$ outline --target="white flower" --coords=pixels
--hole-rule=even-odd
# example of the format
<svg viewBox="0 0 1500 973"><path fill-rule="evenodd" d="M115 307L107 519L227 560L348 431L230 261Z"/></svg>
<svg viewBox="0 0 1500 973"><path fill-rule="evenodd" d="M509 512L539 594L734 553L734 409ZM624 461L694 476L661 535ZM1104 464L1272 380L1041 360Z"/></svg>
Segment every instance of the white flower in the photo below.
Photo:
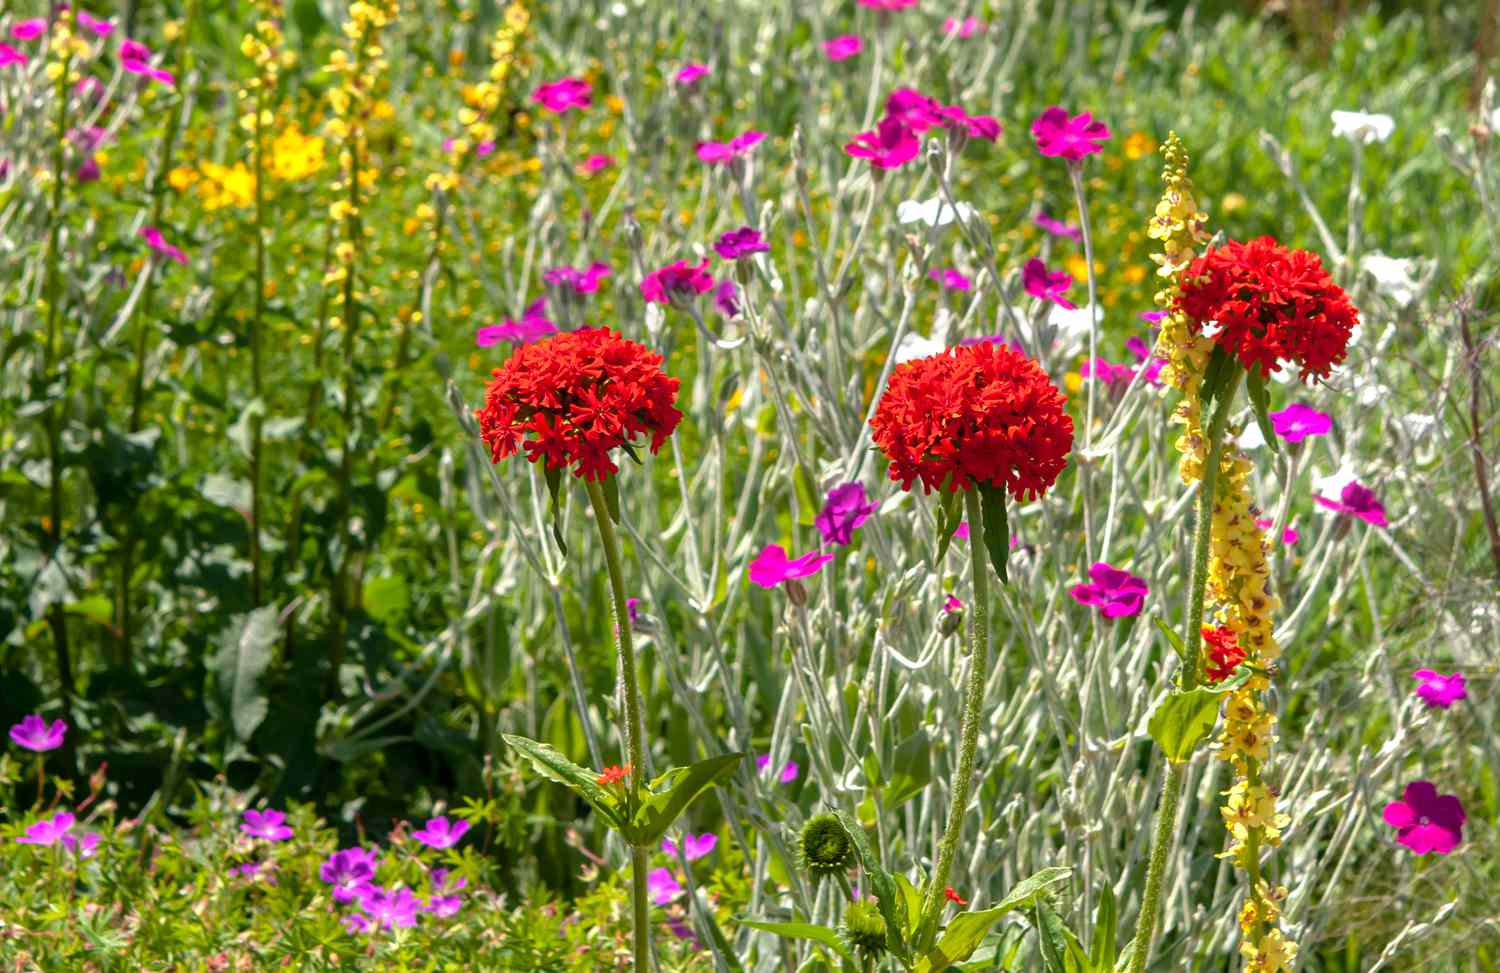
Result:
<svg viewBox="0 0 1500 973"><path fill-rule="evenodd" d="M1417 262L1409 258L1392 258L1377 252L1365 255L1361 260L1361 269L1373 278L1380 292L1389 297L1399 305L1404 307L1412 303L1420 292L1419 283L1412 274Z"/></svg>
<svg viewBox="0 0 1500 973"><path fill-rule="evenodd" d="M1048 324L1058 331L1057 341L1064 345L1069 345L1076 341L1086 340L1094 315L1094 305L1087 305L1071 309L1055 304L1048 312Z"/></svg>
<svg viewBox="0 0 1500 973"><path fill-rule="evenodd" d="M1436 416L1429 414L1411 413L1401 417L1397 420L1407 435L1416 441L1425 437L1436 427L1437 421Z"/></svg>
<svg viewBox="0 0 1500 973"><path fill-rule="evenodd" d="M897 208L897 218L900 223L907 224L920 222L930 227L940 227L950 225L956 217L961 217L966 221L973 219L976 213L974 207L964 202L957 202L957 212L939 196L923 202L908 200L901 202Z"/></svg>
<svg viewBox="0 0 1500 973"><path fill-rule="evenodd" d="M1344 488L1358 479L1357 475L1349 466L1341 465L1337 471L1327 476L1314 478L1312 486L1314 495L1335 501L1340 500Z"/></svg>
<svg viewBox="0 0 1500 973"><path fill-rule="evenodd" d="M946 348L943 343L923 336L914 332L909 332L902 337L895 351L895 360L897 364L920 358L924 358L941 352Z"/></svg>
<svg viewBox="0 0 1500 973"><path fill-rule="evenodd" d="M1266 443L1263 433L1258 422L1250 422L1237 438L1238 445L1241 449L1248 450L1264 447Z"/></svg>
<svg viewBox="0 0 1500 973"><path fill-rule="evenodd" d="M1391 116L1353 111L1336 111L1331 112L1333 124L1333 135L1368 145L1372 141L1385 142L1394 131L1394 120Z"/></svg>

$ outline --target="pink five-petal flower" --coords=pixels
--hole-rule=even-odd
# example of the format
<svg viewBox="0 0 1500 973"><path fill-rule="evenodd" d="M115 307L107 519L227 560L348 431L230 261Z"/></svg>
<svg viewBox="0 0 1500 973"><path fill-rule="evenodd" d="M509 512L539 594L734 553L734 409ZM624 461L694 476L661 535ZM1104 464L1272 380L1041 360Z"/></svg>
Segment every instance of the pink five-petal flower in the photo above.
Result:
<svg viewBox="0 0 1500 973"><path fill-rule="evenodd" d="M1070 591L1070 596L1079 604L1097 607L1105 618L1133 616L1140 612L1149 589L1144 579L1103 562L1097 562L1091 566L1089 573L1093 583L1075 585Z"/></svg>
<svg viewBox="0 0 1500 973"><path fill-rule="evenodd" d="M1023 266L1022 275L1023 285L1028 294L1039 299L1051 301L1067 309L1076 309L1076 305L1066 298L1066 293L1073 283L1073 277L1066 271L1049 272L1041 258L1032 258Z"/></svg>
<svg viewBox="0 0 1500 973"><path fill-rule="evenodd" d="M101 835L95 832L87 832L76 838L70 834L63 834L60 839L62 844L71 852L75 853L80 859L92 858L97 852L97 847L102 840Z"/></svg>
<svg viewBox="0 0 1500 973"><path fill-rule="evenodd" d="M1383 813L1384 822L1397 830L1397 841L1419 856L1429 853L1448 854L1462 842L1462 828L1467 816L1457 795L1439 795L1431 781L1412 781L1405 787L1402 800L1386 804Z"/></svg>
<svg viewBox="0 0 1500 973"><path fill-rule="evenodd" d="M1032 132L1040 152L1046 156L1063 158L1076 161L1102 150L1102 144L1110 138L1110 131L1104 123L1094 120L1090 112L1071 117L1063 107L1053 106L1046 109L1033 123Z"/></svg>
<svg viewBox="0 0 1500 973"><path fill-rule="evenodd" d="M694 861L705 857L715 849L718 839L714 833L703 833L696 836L690 833L685 833L683 837L682 848L687 861ZM669 838L664 838L661 844L661 848L664 853L675 858L678 854L678 844Z"/></svg>
<svg viewBox="0 0 1500 973"><path fill-rule="evenodd" d="M151 54L149 48L140 42L127 38L120 43L119 55L122 60L149 61Z"/></svg>
<svg viewBox="0 0 1500 973"><path fill-rule="evenodd" d="M573 109L587 109L591 104L591 86L589 82L579 77L566 77L557 81L541 85L531 93L531 101L547 111L557 114L563 114Z"/></svg>
<svg viewBox="0 0 1500 973"><path fill-rule="evenodd" d="M822 566L834 558L834 554L821 554L816 550L790 560L781 545L770 544L749 565L749 579L759 586L768 589L774 588L788 580L810 576L818 572Z"/></svg>
<svg viewBox="0 0 1500 973"><path fill-rule="evenodd" d="M607 264L595 261L586 268L576 268L569 266L560 266L549 269L543 273L543 281L547 284L569 289L580 295L588 294L597 292L601 280L612 273Z"/></svg>
<svg viewBox="0 0 1500 973"><path fill-rule="evenodd" d="M862 39L856 34L836 36L823 43L822 47L826 57L831 61L842 61L857 55L861 52L863 45Z"/></svg>
<svg viewBox="0 0 1500 973"><path fill-rule="evenodd" d="M1080 375L1085 378L1093 378L1107 385L1122 384L1128 384L1134 376L1135 370L1126 364L1116 365L1108 362L1101 358L1095 358L1090 362L1086 361L1080 368Z"/></svg>
<svg viewBox="0 0 1500 973"><path fill-rule="evenodd" d="M727 261L735 261L760 252L768 252L770 248L759 231L749 226L745 226L735 230L726 232L714 243L713 248L720 258Z"/></svg>
<svg viewBox="0 0 1500 973"><path fill-rule="evenodd" d="M705 257L698 265L691 265L685 260L680 260L647 274L640 285L641 294L647 302L662 304L671 304L674 298L679 300L690 299L713 290L714 280L707 270L709 262Z"/></svg>
<svg viewBox="0 0 1500 973"><path fill-rule="evenodd" d="M716 285L713 292L713 300L716 308L727 318L732 318L740 313L741 308L738 296L738 289L733 280L725 279Z"/></svg>
<svg viewBox="0 0 1500 973"><path fill-rule="evenodd" d="M1355 481L1351 481L1343 487L1339 500L1336 501L1320 495L1314 498L1319 505L1338 513L1360 519L1374 526L1383 527L1388 525L1387 515L1382 503L1371 490Z"/></svg>
<svg viewBox="0 0 1500 973"><path fill-rule="evenodd" d="M1289 442L1300 442L1309 437L1323 435L1331 430L1332 422L1330 416L1302 403L1294 403L1282 410L1267 414L1277 435Z"/></svg>
<svg viewBox="0 0 1500 973"><path fill-rule="evenodd" d="M682 894L683 889L668 868L657 868L647 874L647 889L652 902L660 906L667 906L678 896Z"/></svg>
<svg viewBox="0 0 1500 973"><path fill-rule="evenodd" d="M919 0L858 0L859 4L868 8L879 10L890 11L915 7Z"/></svg>
<svg viewBox="0 0 1500 973"><path fill-rule="evenodd" d="M459 820L450 823L445 816L437 816L427 821L423 829L412 832L412 837L421 843L436 850L445 850L457 844L470 827L469 821Z"/></svg>
<svg viewBox="0 0 1500 973"><path fill-rule="evenodd" d="M97 19L84 10L79 10L76 15L78 23L91 31L97 36L103 37L112 32L115 26L113 22L108 20Z"/></svg>
<svg viewBox="0 0 1500 973"><path fill-rule="evenodd" d="M1161 370L1167 363L1166 359L1153 356L1152 350L1143 339L1137 336L1133 336L1125 342L1126 349L1135 357L1138 362L1146 362L1143 378L1148 382L1154 385L1161 385L1159 377Z"/></svg>
<svg viewBox="0 0 1500 973"><path fill-rule="evenodd" d="M945 613L949 613L961 610L963 602L955 596L950 594L946 596L942 609Z"/></svg>
<svg viewBox="0 0 1500 973"><path fill-rule="evenodd" d="M913 132L920 134L937 125L941 124L943 120L941 114L943 107L939 102L915 89L902 87L894 89L888 96L884 106L884 118L894 119Z"/></svg>
<svg viewBox="0 0 1500 973"><path fill-rule="evenodd" d="M556 327L545 315L545 296L526 306L519 321L508 319L500 324L481 327L476 332L475 342L477 347L489 347L501 341L507 341L515 345L529 344L557 331Z"/></svg>
<svg viewBox="0 0 1500 973"><path fill-rule="evenodd" d="M764 132L751 130L735 137L727 143L706 141L696 145L696 152L700 160L708 164L717 164L726 163L749 154L753 147L767 136Z"/></svg>
<svg viewBox="0 0 1500 973"><path fill-rule="evenodd" d="M799 774L799 767L797 763L789 760L783 766L778 776L781 783L786 784L795 781ZM771 759L771 754L762 754L757 757L757 767L759 772L763 773L768 769Z"/></svg>
<svg viewBox="0 0 1500 973"><path fill-rule="evenodd" d="M46 31L47 23L44 18L34 18L20 21L12 25L10 29L11 36L18 40L27 41L35 39Z"/></svg>
<svg viewBox="0 0 1500 973"><path fill-rule="evenodd" d="M1281 540L1283 544L1289 546L1294 544L1299 540L1300 536L1296 529L1291 526L1287 526L1283 531ZM1273 520L1266 518L1256 518L1255 523L1256 527L1262 531L1270 529L1274 524Z"/></svg>
<svg viewBox="0 0 1500 973"><path fill-rule="evenodd" d="M1077 241L1082 241L1081 228L1066 223L1052 218L1044 211L1039 211L1033 218L1034 224L1049 233L1054 235L1068 238Z"/></svg>
<svg viewBox="0 0 1500 973"><path fill-rule="evenodd" d="M71 812L59 811L50 818L38 820L28 827L24 833L15 839L16 843L31 844L41 846L52 846L62 840L75 822L75 817Z"/></svg>
<svg viewBox="0 0 1500 973"><path fill-rule="evenodd" d="M852 482L836 486L828 492L825 504L815 518L815 525L826 543L845 545L851 543L853 530L861 526L880 504L868 498L862 483Z"/></svg>
<svg viewBox="0 0 1500 973"><path fill-rule="evenodd" d="M187 258L184 252L176 246L166 242L161 230L155 227L147 226L140 229L139 234L147 243L150 249L183 265L187 264Z"/></svg>
<svg viewBox="0 0 1500 973"><path fill-rule="evenodd" d="M263 812L255 809L248 809L243 814L243 821L239 829L250 837L271 841L283 841L293 837L294 831L284 824L285 814L277 810L269 809Z"/></svg>
<svg viewBox="0 0 1500 973"><path fill-rule="evenodd" d="M972 281L955 268L936 268L929 271L928 276L948 289L967 291L972 288Z"/></svg>
<svg viewBox="0 0 1500 973"><path fill-rule="evenodd" d="M920 147L920 141L914 131L897 118L887 117L881 120L876 130L861 133L845 146L845 152L852 157L867 159L873 167L880 169L891 169L898 168L916 157Z"/></svg>
<svg viewBox="0 0 1500 973"><path fill-rule="evenodd" d="M19 723L10 727L9 734L11 740L18 746L36 752L45 752L61 747L68 725L61 719L54 720L50 725L38 714L28 714Z"/></svg>
<svg viewBox="0 0 1500 973"><path fill-rule="evenodd" d="M967 540L970 536L970 530L967 520L960 522L953 532L952 537L956 539Z"/></svg>
<svg viewBox="0 0 1500 973"><path fill-rule="evenodd" d="M16 64L25 65L28 61L28 56L9 44L4 43L0 43L0 67Z"/></svg>
<svg viewBox="0 0 1500 973"><path fill-rule="evenodd" d="M1414 671L1411 676L1419 681L1415 693L1431 708L1447 708L1455 702L1467 698L1464 676L1458 671L1447 677L1431 669L1422 668Z"/></svg>
<svg viewBox="0 0 1500 973"><path fill-rule="evenodd" d="M682 88L689 89L693 88L699 80L710 73L709 66L700 63L690 62L675 73L673 77L674 83Z"/></svg>
<svg viewBox="0 0 1500 973"><path fill-rule="evenodd" d="M944 34L955 35L965 40L986 29L986 24L977 18L971 16L965 18L961 21L952 17L946 18L943 25Z"/></svg>
<svg viewBox="0 0 1500 973"><path fill-rule="evenodd" d="M614 165L614 160L609 154L592 154L579 164L579 170L585 175L593 175Z"/></svg>

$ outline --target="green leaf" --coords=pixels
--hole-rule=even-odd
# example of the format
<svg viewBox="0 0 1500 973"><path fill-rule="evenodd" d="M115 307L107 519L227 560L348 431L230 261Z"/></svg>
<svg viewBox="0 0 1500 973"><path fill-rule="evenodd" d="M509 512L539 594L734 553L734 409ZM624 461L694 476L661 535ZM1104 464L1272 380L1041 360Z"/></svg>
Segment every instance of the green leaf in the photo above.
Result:
<svg viewBox="0 0 1500 973"><path fill-rule="evenodd" d="M1152 621L1167 640L1169 644L1182 662L1186 662L1186 652L1180 639L1172 630L1165 620L1159 615L1152 615Z"/></svg>
<svg viewBox="0 0 1500 973"><path fill-rule="evenodd" d="M626 834L627 839L639 847L654 846L689 805L703 792L731 773L743 757L744 753L733 753L707 759L685 768L673 768L654 780L642 795L642 801Z"/></svg>
<svg viewBox="0 0 1500 973"><path fill-rule="evenodd" d="M1038 931L1044 968L1049 973L1083 973L1088 967L1088 958L1083 952L1081 944L1045 897L1037 897L1033 910L1033 921Z"/></svg>
<svg viewBox="0 0 1500 973"><path fill-rule="evenodd" d="M1125 973L1129 968L1136 946L1136 941L1133 937L1121 950L1118 958L1114 966L1114 973Z"/></svg>
<svg viewBox="0 0 1500 973"><path fill-rule="evenodd" d="M549 467L544 467L544 475L551 499L550 509L552 520L552 531L559 548L566 557L567 548L563 535L561 521L561 488L563 472L561 468L554 469Z"/></svg>
<svg viewBox="0 0 1500 973"><path fill-rule="evenodd" d="M525 756L544 777L566 786L585 800L608 821L612 828L624 830L620 803L615 795L597 783L595 773L570 761L553 747L519 736L502 734L504 742Z"/></svg>
<svg viewBox="0 0 1500 973"><path fill-rule="evenodd" d="M921 893L904 874L898 873L892 876L904 901L908 924L907 931L908 935L914 934L916 925L920 917L922 909L922 898Z"/></svg>
<svg viewBox="0 0 1500 973"><path fill-rule="evenodd" d="M251 491L249 483L223 474L214 473L205 477L200 486L200 492L205 499L212 503L248 514L251 504Z"/></svg>
<svg viewBox="0 0 1500 973"><path fill-rule="evenodd" d="M906 901L890 875L883 867L862 826L845 811L834 809L833 813L844 827L850 838L870 889L877 899L878 908L887 925L888 944L894 953L906 963L910 957L905 939L908 922Z"/></svg>
<svg viewBox="0 0 1500 973"><path fill-rule="evenodd" d="M1071 877L1072 869L1068 867L1054 866L1042 869L1020 881L994 908L1002 908L1008 911L1029 906L1042 891Z"/></svg>
<svg viewBox="0 0 1500 973"><path fill-rule="evenodd" d="M1232 375L1236 364L1234 357L1219 346L1215 344L1200 387L1200 398L1203 411L1206 418L1214 399L1219 395Z"/></svg>
<svg viewBox="0 0 1500 973"><path fill-rule="evenodd" d="M618 480L617 475L609 475L601 483L602 492L605 499L606 507L612 523L619 524L621 519Z"/></svg>
<svg viewBox="0 0 1500 973"><path fill-rule="evenodd" d="M307 46L326 25L326 21L316 0L293 0L291 13L300 33L303 46Z"/></svg>
<svg viewBox="0 0 1500 973"><path fill-rule="evenodd" d="M899 744L894 755L892 776L883 789L882 798L886 807L897 807L921 792L932 779L931 738L925 729L920 728Z"/></svg>
<svg viewBox="0 0 1500 973"><path fill-rule="evenodd" d="M1007 564L1009 552L1009 535L1004 488L987 483L978 485L981 503L981 515L983 519L983 539L991 561L1002 584L1008 583ZM970 524L971 532L975 525Z"/></svg>
<svg viewBox="0 0 1500 973"><path fill-rule="evenodd" d="M1188 692L1173 691L1157 708L1148 721L1148 731L1170 761L1177 763L1185 762L1192 753L1211 733L1217 719L1221 693L1205 687L1199 687Z"/></svg>
<svg viewBox="0 0 1500 973"><path fill-rule="evenodd" d="M409 607L410 599L407 583L400 574L374 576L364 584L362 596L363 605L370 616L383 625L390 625L403 619Z"/></svg>
<svg viewBox="0 0 1500 973"><path fill-rule="evenodd" d="M801 463L796 463L793 472L794 490L798 503L798 523L811 527L821 507L817 499L817 491L812 477Z"/></svg>
<svg viewBox="0 0 1500 973"><path fill-rule="evenodd" d="M771 933L786 938L811 940L828 947L843 959L853 962L854 957L835 930L824 926L808 923L761 920L742 920L739 924L745 927Z"/></svg>
<svg viewBox="0 0 1500 973"><path fill-rule="evenodd" d="M1269 398L1266 378L1260 370L1252 369L1247 378L1247 389L1255 417L1267 446L1274 452L1279 452L1278 438L1268 416Z"/></svg>
<svg viewBox="0 0 1500 973"><path fill-rule="evenodd" d="M934 565L940 565L953 538L954 533L961 522L961 499L963 495L961 491L947 491L946 486L942 489L937 514L938 546Z"/></svg>
<svg viewBox="0 0 1500 973"><path fill-rule="evenodd" d="M1046 888L1070 879L1072 872L1071 868L1055 866L1043 869L1022 880L998 903L989 909L961 913L948 924L936 946L921 958L916 967L917 973L937 973L969 958L995 922L1009 912L1030 907Z"/></svg>
<svg viewBox="0 0 1500 973"><path fill-rule="evenodd" d="M279 635L278 610L273 604L238 617L219 635L219 650L211 657L207 669L214 675L218 702L223 712L229 716L234 735L241 742L247 742L268 714L269 702L261 683L272 659L273 649Z"/></svg>
<svg viewBox="0 0 1500 973"><path fill-rule="evenodd" d="M1090 973L1110 973L1114 969L1117 919L1116 905L1112 888L1107 882L1103 884L1101 896L1095 910L1094 925L1090 954Z"/></svg>

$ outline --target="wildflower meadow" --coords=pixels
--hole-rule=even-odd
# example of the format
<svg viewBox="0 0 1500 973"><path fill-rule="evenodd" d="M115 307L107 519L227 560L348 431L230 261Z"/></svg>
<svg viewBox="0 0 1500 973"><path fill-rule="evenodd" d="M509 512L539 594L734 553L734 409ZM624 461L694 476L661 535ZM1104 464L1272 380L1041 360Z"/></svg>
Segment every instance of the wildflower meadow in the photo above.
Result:
<svg viewBox="0 0 1500 973"><path fill-rule="evenodd" d="M21 973L257 971L689 971L693 973L1500 972L1500 84L1500 3L1378 0L4 0L0 19L0 727L0 970Z"/></svg>

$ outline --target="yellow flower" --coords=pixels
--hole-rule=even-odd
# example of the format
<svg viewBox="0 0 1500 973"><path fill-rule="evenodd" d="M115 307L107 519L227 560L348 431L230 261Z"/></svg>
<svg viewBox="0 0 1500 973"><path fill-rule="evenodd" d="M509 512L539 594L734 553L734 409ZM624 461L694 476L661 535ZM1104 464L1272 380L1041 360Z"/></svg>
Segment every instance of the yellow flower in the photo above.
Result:
<svg viewBox="0 0 1500 973"><path fill-rule="evenodd" d="M1242 942L1240 948L1241 955L1247 960L1246 973L1276 973L1289 969L1297 954L1297 944L1286 939L1279 929L1269 928L1257 943Z"/></svg>
<svg viewBox="0 0 1500 973"><path fill-rule="evenodd" d="M322 137L304 134L294 124L279 133L271 144L270 170L273 177L283 182L296 181L314 175L322 169L325 163L324 142Z"/></svg>
<svg viewBox="0 0 1500 973"><path fill-rule="evenodd" d="M200 166L201 181L197 185L205 210L214 211L225 208L244 208L253 204L255 195L255 176L242 162L237 162L230 168L211 162L202 162Z"/></svg>
<svg viewBox="0 0 1500 973"><path fill-rule="evenodd" d="M1149 135L1140 131L1136 131L1129 134L1124 140L1123 149L1127 158L1131 160L1137 160L1155 151L1157 144Z"/></svg>

